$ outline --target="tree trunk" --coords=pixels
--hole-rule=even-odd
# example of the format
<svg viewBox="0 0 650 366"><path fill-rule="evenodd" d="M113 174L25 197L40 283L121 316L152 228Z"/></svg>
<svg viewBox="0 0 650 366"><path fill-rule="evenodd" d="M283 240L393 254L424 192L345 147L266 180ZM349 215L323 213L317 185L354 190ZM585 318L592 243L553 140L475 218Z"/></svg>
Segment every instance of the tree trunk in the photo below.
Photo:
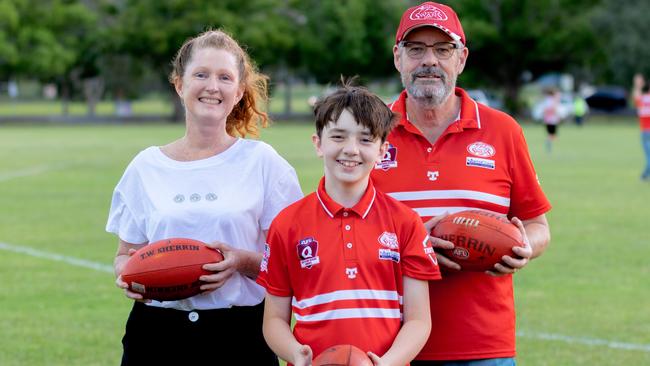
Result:
<svg viewBox="0 0 650 366"><path fill-rule="evenodd" d="M87 116L95 116L96 112L96 106L103 94L104 88L104 81L102 77L96 77L88 78L83 80L83 88L84 94L87 104Z"/></svg>
<svg viewBox="0 0 650 366"><path fill-rule="evenodd" d="M507 112L515 116L520 115L523 111L523 106L519 98L519 93L521 85L517 82L510 82L505 85L505 107Z"/></svg>
<svg viewBox="0 0 650 366"><path fill-rule="evenodd" d="M171 95L171 96L173 107L173 113L171 117L173 123L184 123L185 119L185 109L181 101L181 100L175 92Z"/></svg>
<svg viewBox="0 0 650 366"><path fill-rule="evenodd" d="M62 115L68 117L69 113L70 89L68 83L64 81L61 85L61 97Z"/></svg>

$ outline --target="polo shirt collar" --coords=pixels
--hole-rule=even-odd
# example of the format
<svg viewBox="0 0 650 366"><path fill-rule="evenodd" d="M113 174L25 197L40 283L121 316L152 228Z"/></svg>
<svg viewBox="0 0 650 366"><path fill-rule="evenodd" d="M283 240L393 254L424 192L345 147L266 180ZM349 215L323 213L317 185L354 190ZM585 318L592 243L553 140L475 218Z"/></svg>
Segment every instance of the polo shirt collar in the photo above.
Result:
<svg viewBox="0 0 650 366"><path fill-rule="evenodd" d="M459 132L465 129L480 129L481 127L480 115L478 109L478 103L469 97L469 96L463 88L456 87L454 92L456 96L460 97L461 101L460 114L460 118L451 124L448 129L452 132ZM407 119L406 104L407 93L404 89L397 99L389 106L391 110L402 115L397 126L404 128L409 132L420 133L418 129Z"/></svg>
<svg viewBox="0 0 650 366"><path fill-rule="evenodd" d="M342 213L346 208L336 202L329 196L325 190L325 177L322 177L319 184L317 191L316 190L317 197L324 211L332 218ZM351 208L347 209L349 211L355 212L356 214L365 219L373 204L376 196L376 191L373 183L370 178L365 192L357 204Z"/></svg>

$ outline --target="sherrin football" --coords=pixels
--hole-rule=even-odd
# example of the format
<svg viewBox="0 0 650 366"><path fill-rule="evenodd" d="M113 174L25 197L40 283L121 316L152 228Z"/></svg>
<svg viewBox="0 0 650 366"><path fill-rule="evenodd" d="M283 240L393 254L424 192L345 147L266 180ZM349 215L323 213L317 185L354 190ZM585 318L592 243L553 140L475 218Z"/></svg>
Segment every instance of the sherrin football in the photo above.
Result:
<svg viewBox="0 0 650 366"><path fill-rule="evenodd" d="M218 251L209 247L203 242L185 238L171 238L162 240L146 245L134 253L127 262L121 274L122 280L128 284L131 291L142 294L145 299L151 299L163 301L184 299L195 295L201 292L199 287L204 283L198 279L203 275L214 274L202 268L204 264L221 262L224 258L222 254Z"/></svg>
<svg viewBox="0 0 650 366"><path fill-rule="evenodd" d="M494 264L500 262L503 255L517 257L511 249L515 246L524 247L522 235L518 228L503 216L480 210L468 210L449 215L443 219L434 227L432 235L439 238L450 241L455 245L455 249L442 249L440 253L459 264L464 271L484 271L494 269Z"/></svg>
<svg viewBox="0 0 650 366"><path fill-rule="evenodd" d="M373 366L372 362L365 352L353 345L347 344L342 344L333 346L325 350L313 360L312 366Z"/></svg>

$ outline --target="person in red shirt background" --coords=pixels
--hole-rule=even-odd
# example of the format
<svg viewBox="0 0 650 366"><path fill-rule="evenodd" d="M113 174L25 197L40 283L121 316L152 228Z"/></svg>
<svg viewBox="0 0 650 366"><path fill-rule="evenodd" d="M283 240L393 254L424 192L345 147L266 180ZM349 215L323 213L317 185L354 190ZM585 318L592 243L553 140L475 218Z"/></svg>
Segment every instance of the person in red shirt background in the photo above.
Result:
<svg viewBox="0 0 650 366"><path fill-rule="evenodd" d="M446 214L468 209L480 209L507 216L522 232L527 246L513 249L516 256L507 256L488 273L462 271L461 266L438 253L443 279L429 283L432 330L429 339L412 365L515 365L515 317L512 275L544 252L550 241L550 230L545 214L551 207L538 182L522 129L511 116L473 101L464 90L456 87L456 79L462 72L469 54L464 33L458 16L449 6L426 2L406 10L399 25L393 50L395 67L399 72L405 89L390 108L401 115L401 119L388 137L389 148L384 158L373 170L372 178L377 188L405 203L418 213L429 230ZM453 249L453 243L432 237L433 248Z"/></svg>
<svg viewBox="0 0 650 366"><path fill-rule="evenodd" d="M428 233L417 214L405 205L375 189L369 175L386 151L385 139L396 118L383 101L363 88L345 85L337 91L316 104L316 132L313 136L313 142L319 156L323 159L325 174L316 191L280 212L271 224L264 256L257 282L267 289L263 330L267 343L279 357L295 365L311 365L312 358L329 347L339 344L352 344L367 352L375 365L405 366L413 359L425 343L431 327L428 302L428 281L440 279L440 273ZM290 327L292 310L296 320L293 334Z"/></svg>
<svg viewBox="0 0 650 366"><path fill-rule="evenodd" d="M633 82L633 92L632 92L640 124L642 146L645 154L646 164L641 176L641 180L646 181L650 181L650 89L646 87L644 78L642 74L635 74Z"/></svg>

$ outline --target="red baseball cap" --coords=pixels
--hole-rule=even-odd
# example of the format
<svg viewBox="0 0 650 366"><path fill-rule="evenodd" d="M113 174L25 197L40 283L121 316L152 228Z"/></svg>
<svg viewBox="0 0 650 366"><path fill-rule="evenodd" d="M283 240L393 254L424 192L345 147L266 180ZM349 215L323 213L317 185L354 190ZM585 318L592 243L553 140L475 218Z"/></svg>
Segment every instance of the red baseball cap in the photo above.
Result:
<svg viewBox="0 0 650 366"><path fill-rule="evenodd" d="M409 8L404 13L401 19L396 35L396 44L400 42L410 31L423 26L431 26L439 29L446 33L455 40L460 42L465 46L465 36L459 18L453 9L449 6L432 2L425 2L420 5Z"/></svg>

